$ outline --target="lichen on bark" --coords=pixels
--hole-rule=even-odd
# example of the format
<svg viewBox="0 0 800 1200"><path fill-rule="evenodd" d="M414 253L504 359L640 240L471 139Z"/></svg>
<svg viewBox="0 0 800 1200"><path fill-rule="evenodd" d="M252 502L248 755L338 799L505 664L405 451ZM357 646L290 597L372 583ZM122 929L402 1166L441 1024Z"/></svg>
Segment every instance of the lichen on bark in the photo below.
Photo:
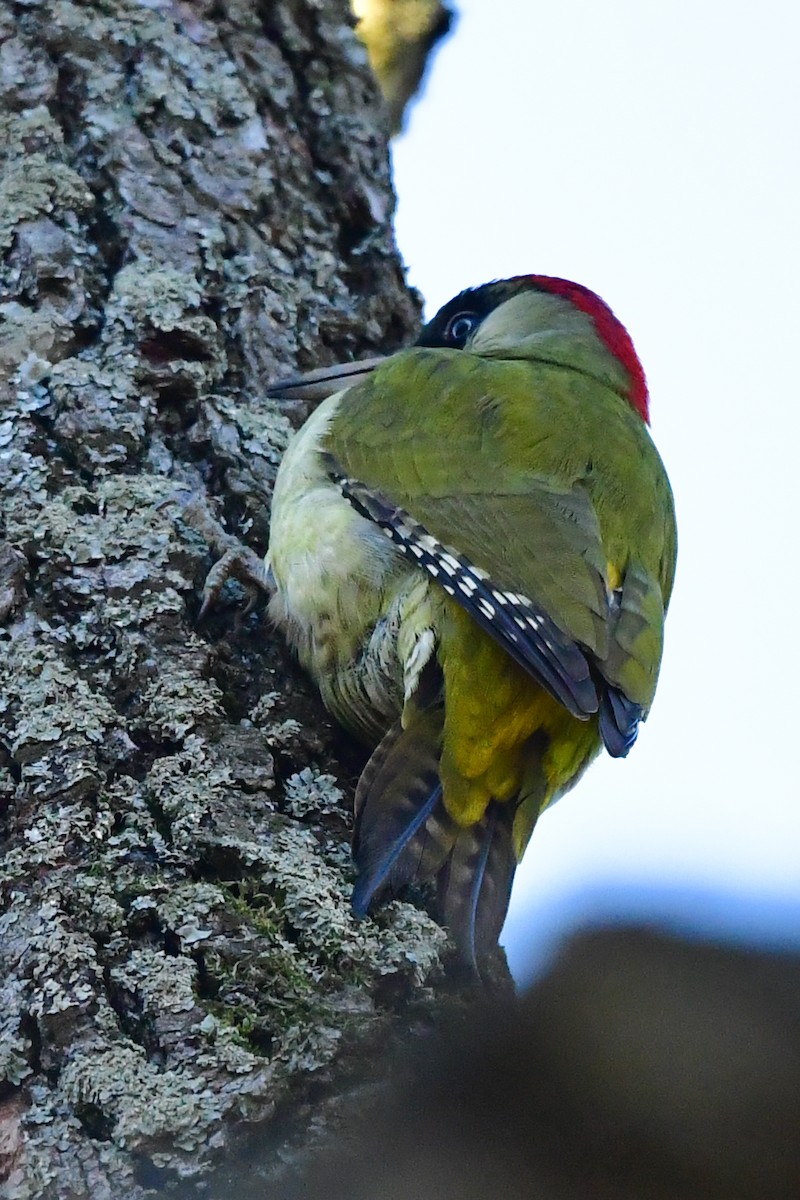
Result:
<svg viewBox="0 0 800 1200"><path fill-rule="evenodd" d="M281 410L264 399L264 382L279 371L396 346L409 337L419 316L394 249L385 118L344 0L202 1L28 0L0 5L0 353L0 1064L0 1176L10 1198L142 1196L181 1177L202 1178L242 1119L262 1122L310 1083L332 1096L357 1057L431 1006L446 939L422 911L394 902L374 921L357 924L348 913L351 762L315 696L257 612L242 617L235 583L222 610L198 625L199 588L226 539L263 553L276 465L299 413Z"/></svg>

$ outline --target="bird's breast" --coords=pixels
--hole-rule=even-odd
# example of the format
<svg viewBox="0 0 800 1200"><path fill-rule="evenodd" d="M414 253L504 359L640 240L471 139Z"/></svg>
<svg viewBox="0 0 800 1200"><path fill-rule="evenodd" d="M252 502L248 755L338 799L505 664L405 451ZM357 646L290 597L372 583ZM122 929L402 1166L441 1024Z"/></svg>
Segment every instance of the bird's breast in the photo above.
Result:
<svg viewBox="0 0 800 1200"><path fill-rule="evenodd" d="M280 626L305 667L317 681L326 704L342 722L368 738L378 737L402 705L404 670L396 649L402 621L401 598L418 576L381 530L356 512L327 475L322 460L322 444L341 396L332 396L319 407L291 442L278 471L273 499L267 561L277 586L270 604L270 617Z"/></svg>

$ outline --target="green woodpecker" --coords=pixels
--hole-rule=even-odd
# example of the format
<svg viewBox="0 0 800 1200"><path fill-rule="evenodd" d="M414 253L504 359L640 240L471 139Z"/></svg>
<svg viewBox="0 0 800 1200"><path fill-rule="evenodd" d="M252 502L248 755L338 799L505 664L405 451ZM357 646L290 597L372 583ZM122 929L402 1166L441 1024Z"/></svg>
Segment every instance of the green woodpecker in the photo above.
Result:
<svg viewBox="0 0 800 1200"><path fill-rule="evenodd" d="M327 396L289 445L274 491L268 562L275 588L269 611L317 682L327 707L343 725L375 746L356 791L354 912L364 916L374 901L412 881L437 880L441 916L466 960L476 966L495 948L506 913L512 878L540 813L573 785L604 744L612 756L626 756L654 698L676 555L676 526L668 476L647 431L648 395L644 374L629 335L604 302L587 288L557 278L529 275L466 290L444 306L423 330L415 346L381 360L318 371L273 388L272 395Z"/></svg>

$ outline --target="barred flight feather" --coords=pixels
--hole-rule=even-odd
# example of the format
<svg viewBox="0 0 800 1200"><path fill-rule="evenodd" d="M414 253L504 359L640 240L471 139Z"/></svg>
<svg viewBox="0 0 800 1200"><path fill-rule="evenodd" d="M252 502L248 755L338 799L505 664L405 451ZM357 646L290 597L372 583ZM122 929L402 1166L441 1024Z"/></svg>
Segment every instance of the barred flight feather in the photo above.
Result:
<svg viewBox="0 0 800 1200"><path fill-rule="evenodd" d="M446 592L465 608L480 626L500 643L507 652L576 718L583 719L598 711L599 701L587 658L580 648L557 627L554 622L525 595L496 586L486 572L453 549L441 543L405 510L392 504L376 490L342 474L333 456L325 455L326 469L345 497L361 515L377 524L404 554L440 584Z"/></svg>

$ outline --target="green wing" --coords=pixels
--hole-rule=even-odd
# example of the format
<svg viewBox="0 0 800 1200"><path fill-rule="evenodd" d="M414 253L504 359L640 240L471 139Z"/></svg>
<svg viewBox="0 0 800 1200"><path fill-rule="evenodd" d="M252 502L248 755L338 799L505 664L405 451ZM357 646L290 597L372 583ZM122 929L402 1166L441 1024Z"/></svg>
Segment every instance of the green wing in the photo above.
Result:
<svg viewBox="0 0 800 1200"><path fill-rule="evenodd" d="M578 716L597 710L599 701L589 678L598 674L640 713L651 704L661 656L663 621L674 569L675 541L671 495L664 468L639 417L622 398L579 372L539 363L489 360L453 350L410 350L394 357L344 396L331 425L327 447L356 507L388 528L401 520L477 572L467 587L455 595L513 653L497 618L501 616L539 639L541 654L565 661L564 672L576 680L572 702L544 677L544 684ZM514 598L502 606L491 602L499 593Z"/></svg>

